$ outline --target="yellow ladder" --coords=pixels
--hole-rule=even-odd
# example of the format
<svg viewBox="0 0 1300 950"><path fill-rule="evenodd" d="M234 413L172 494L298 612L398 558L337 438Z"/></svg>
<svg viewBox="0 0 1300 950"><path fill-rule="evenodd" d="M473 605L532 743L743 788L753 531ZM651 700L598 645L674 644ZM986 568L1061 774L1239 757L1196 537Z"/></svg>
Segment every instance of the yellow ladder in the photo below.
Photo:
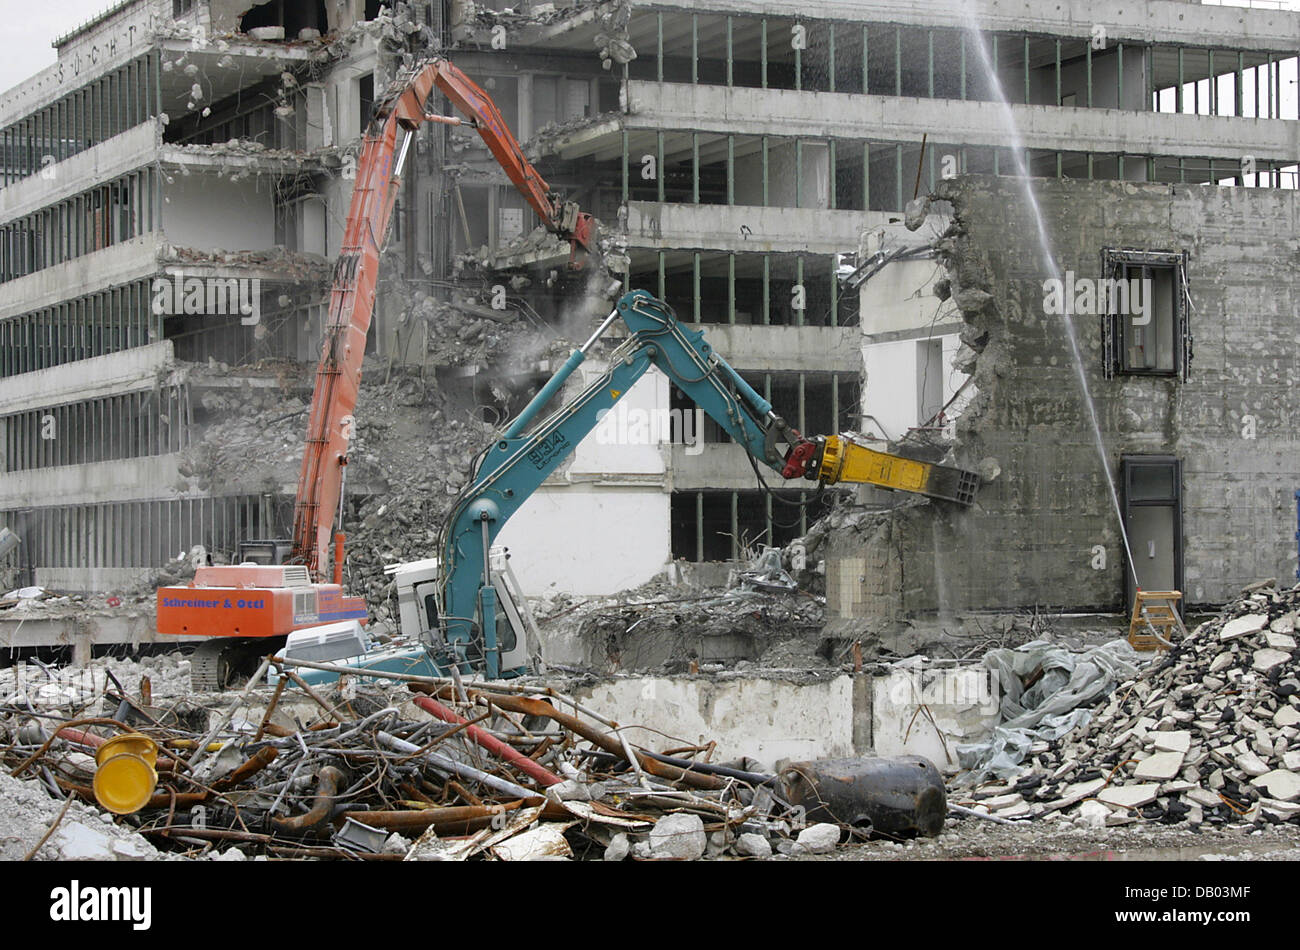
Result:
<svg viewBox="0 0 1300 950"><path fill-rule="evenodd" d="M1178 631L1184 638L1188 634L1176 607L1182 596L1180 591L1146 591L1138 590L1132 612L1128 641L1136 650L1168 649L1173 640L1173 631Z"/></svg>

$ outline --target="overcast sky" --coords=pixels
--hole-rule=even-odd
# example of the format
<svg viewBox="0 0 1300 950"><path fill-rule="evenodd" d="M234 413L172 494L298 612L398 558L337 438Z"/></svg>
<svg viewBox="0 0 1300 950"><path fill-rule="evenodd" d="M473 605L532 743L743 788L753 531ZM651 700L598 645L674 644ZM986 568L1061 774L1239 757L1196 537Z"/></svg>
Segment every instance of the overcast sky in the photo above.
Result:
<svg viewBox="0 0 1300 950"><path fill-rule="evenodd" d="M0 90L7 90L54 62L56 57L50 44L53 39L71 30L112 6L117 0L0 0L0 52ZM1258 6L1279 6L1300 10L1300 0L1266 0ZM1230 5L1249 5L1243 0L1223 0Z"/></svg>
<svg viewBox="0 0 1300 950"><path fill-rule="evenodd" d="M0 0L0 52L0 90L8 90L56 61L55 51L50 45L53 39L66 33L114 5L117 0Z"/></svg>

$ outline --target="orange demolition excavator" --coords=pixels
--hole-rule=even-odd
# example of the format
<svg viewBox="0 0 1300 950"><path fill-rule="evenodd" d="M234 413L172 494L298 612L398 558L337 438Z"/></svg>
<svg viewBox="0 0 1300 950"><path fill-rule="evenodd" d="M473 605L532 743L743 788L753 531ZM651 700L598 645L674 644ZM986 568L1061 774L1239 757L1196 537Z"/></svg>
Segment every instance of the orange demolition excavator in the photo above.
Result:
<svg viewBox="0 0 1300 950"><path fill-rule="evenodd" d="M550 230L571 242L570 267L579 270L594 252L594 221L571 202L562 202L528 160L490 97L451 62L435 57L399 79L377 103L362 145L342 246L334 269L332 292L308 423L303 462L297 490L292 539L241 541L237 565L199 566L190 585L165 587L157 591L157 627L160 634L207 637L192 657L194 688L217 690L252 660L277 648L291 632L342 622L364 622L368 613L363 599L342 594L344 535L333 524L341 521L345 471L368 328L371 322L380 255L388 232L402 170L418 128L427 121L476 128L494 157ZM426 101L437 87L467 118L426 113ZM333 540L332 580L322 579Z"/></svg>

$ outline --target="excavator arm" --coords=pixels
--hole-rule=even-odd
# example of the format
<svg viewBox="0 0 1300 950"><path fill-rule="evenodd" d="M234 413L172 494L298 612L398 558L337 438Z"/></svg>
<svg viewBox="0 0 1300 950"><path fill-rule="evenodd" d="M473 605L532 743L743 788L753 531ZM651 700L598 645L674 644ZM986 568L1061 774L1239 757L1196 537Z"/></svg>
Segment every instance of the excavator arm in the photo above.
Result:
<svg viewBox="0 0 1300 950"><path fill-rule="evenodd" d="M574 202L561 202L545 180L527 158L490 96L453 64L444 59L434 58L425 69L433 83L467 118L427 115L424 119L452 125L469 125L477 130L490 151L507 176L551 231L571 242L570 264L576 269L581 269L582 261L578 254L579 247L588 254L595 254L594 218L589 214L583 213Z"/></svg>
<svg viewBox="0 0 1300 950"><path fill-rule="evenodd" d="M446 59L436 58L416 67L410 78L397 81L378 103L362 144L354 188L340 252L336 263L321 356L318 366L295 505L291 562L305 564L313 578L320 576L327 562L332 523L341 504L346 463L368 330L371 322L381 253L391 221L403 165L417 129L425 122L471 125L477 129L495 158L549 229L571 241L571 266L582 266L578 251L594 252L594 220L571 203L561 203L525 155L489 95ZM427 113L426 102L436 87L470 118L463 119ZM342 583L342 534L335 535L334 583Z"/></svg>
<svg viewBox="0 0 1300 950"><path fill-rule="evenodd" d="M810 441L786 423L705 340L703 332L678 323L667 305L642 290L626 294L595 334L573 354L514 420L499 434L483 458L471 483L458 499L440 540L444 570L440 614L446 640L467 672L481 664L489 678L520 671L500 669L496 617L498 597L490 578L489 558L492 542L506 522L649 368L656 365L756 459L788 478L804 477L826 484L861 482L970 504L978 477L972 473L876 452L839 435ZM620 316L631 334L610 354L609 367L577 396L542 419L541 414L606 329Z"/></svg>

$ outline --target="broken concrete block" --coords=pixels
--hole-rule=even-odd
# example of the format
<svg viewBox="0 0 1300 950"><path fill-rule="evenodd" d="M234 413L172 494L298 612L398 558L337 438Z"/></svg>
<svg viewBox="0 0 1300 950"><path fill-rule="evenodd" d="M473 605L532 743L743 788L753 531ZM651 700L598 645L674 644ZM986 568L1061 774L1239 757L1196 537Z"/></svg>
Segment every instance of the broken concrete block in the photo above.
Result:
<svg viewBox="0 0 1300 950"><path fill-rule="evenodd" d="M1190 749L1191 735L1189 731L1170 731L1168 732L1158 732L1154 734L1155 750L1162 752L1176 752L1184 755Z"/></svg>
<svg viewBox="0 0 1300 950"><path fill-rule="evenodd" d="M996 817L1012 820L1028 816L1032 810L1028 802L1021 801L1021 802L1005 807L996 811Z"/></svg>
<svg viewBox="0 0 1300 950"><path fill-rule="evenodd" d="M624 860L632 850L627 835L623 833L618 833L613 836L610 843L606 848L602 860L615 862Z"/></svg>
<svg viewBox="0 0 1300 950"><path fill-rule="evenodd" d="M78 822L64 822L56 832L52 842L61 860L114 860L116 856L112 849L112 839L108 834Z"/></svg>
<svg viewBox="0 0 1300 950"><path fill-rule="evenodd" d="M982 800L978 803L986 806L989 810L994 811L1012 806L1023 802L1022 796L1018 793L1011 793Z"/></svg>
<svg viewBox="0 0 1300 950"><path fill-rule="evenodd" d="M904 224L908 231L917 231L924 222L930 206L930 200L928 196L921 196L906 203L904 214Z"/></svg>
<svg viewBox="0 0 1300 950"><path fill-rule="evenodd" d="M1213 808L1222 804L1222 800L1217 793L1203 788L1197 788L1186 792L1184 797L1189 801L1205 808Z"/></svg>
<svg viewBox="0 0 1300 950"><path fill-rule="evenodd" d="M1261 630L1268 621L1266 614L1252 614L1233 619L1223 626L1220 631L1219 640L1224 641L1238 638Z"/></svg>
<svg viewBox="0 0 1300 950"><path fill-rule="evenodd" d="M412 841L397 833L392 833L386 840L382 849L382 853L389 854L398 854L405 855L410 849L412 845Z"/></svg>
<svg viewBox="0 0 1300 950"><path fill-rule="evenodd" d="M1272 718L1275 726L1279 728L1284 728L1292 726L1300 725L1300 712L1295 707L1289 706L1284 706L1279 708Z"/></svg>
<svg viewBox="0 0 1300 950"><path fill-rule="evenodd" d="M1235 766L1248 776L1257 777L1269 772L1269 767L1253 751L1247 750L1233 758Z"/></svg>
<svg viewBox="0 0 1300 950"><path fill-rule="evenodd" d="M706 856L712 858L718 857L725 853L729 846L730 842L727 831L724 829L707 834Z"/></svg>
<svg viewBox="0 0 1300 950"><path fill-rule="evenodd" d="M111 844L111 849L116 860L139 861L152 859L158 857L158 853L155 848L144 839L136 835L124 838L114 839Z"/></svg>
<svg viewBox="0 0 1300 950"><path fill-rule="evenodd" d="M1253 668L1260 672L1266 672L1290 659L1290 654L1277 649L1265 648L1254 652L1252 664Z"/></svg>
<svg viewBox="0 0 1300 950"><path fill-rule="evenodd" d="M830 853L840 842L840 830L838 826L830 823L817 823L801 831L796 841L797 845L805 851L814 854Z"/></svg>
<svg viewBox="0 0 1300 950"><path fill-rule="evenodd" d="M1159 787L1156 783L1124 786L1111 786L1104 789L1097 795L1097 799L1107 804L1123 808L1133 808L1148 804L1156 799Z"/></svg>
<svg viewBox="0 0 1300 950"><path fill-rule="evenodd" d="M696 814L677 813L664 816L658 820L650 831L649 842L652 856L659 859L699 860L708 845L701 818Z"/></svg>
<svg viewBox="0 0 1300 950"><path fill-rule="evenodd" d="M762 835L747 833L739 836L734 846L736 853L744 856L760 858L769 858L772 854L771 844Z"/></svg>
<svg viewBox="0 0 1300 950"><path fill-rule="evenodd" d="M592 797L590 789L582 783L572 780L566 780L546 788L546 797L557 803L564 801L590 801Z"/></svg>
<svg viewBox="0 0 1300 950"><path fill-rule="evenodd" d="M1078 818L1087 826L1096 829L1100 829L1104 827L1107 818L1112 811L1099 800L1090 800L1085 802L1079 807Z"/></svg>
<svg viewBox="0 0 1300 950"><path fill-rule="evenodd" d="M1208 668L1208 674L1214 674L1220 672L1233 664L1236 656L1231 652L1226 650L1216 656Z"/></svg>
<svg viewBox="0 0 1300 950"><path fill-rule="evenodd" d="M1288 802L1267 798L1261 798L1258 804L1261 809L1283 820L1288 820L1300 813L1300 802Z"/></svg>
<svg viewBox="0 0 1300 950"><path fill-rule="evenodd" d="M1139 762L1133 774L1135 778L1165 781L1175 778L1181 770L1184 756L1182 752L1158 752Z"/></svg>
<svg viewBox="0 0 1300 950"><path fill-rule="evenodd" d="M1106 785L1106 781L1103 777L1067 785L1062 791L1061 796L1062 807L1066 807L1095 794Z"/></svg>
<svg viewBox="0 0 1300 950"><path fill-rule="evenodd" d="M1300 797L1300 774L1283 769L1277 769L1265 773L1253 779L1251 784L1265 789L1271 798L1287 802L1294 801Z"/></svg>
<svg viewBox="0 0 1300 950"><path fill-rule="evenodd" d="M1286 651L1290 651L1296 649L1296 640L1288 634L1269 632L1265 634L1265 639L1267 646L1276 649Z"/></svg>

